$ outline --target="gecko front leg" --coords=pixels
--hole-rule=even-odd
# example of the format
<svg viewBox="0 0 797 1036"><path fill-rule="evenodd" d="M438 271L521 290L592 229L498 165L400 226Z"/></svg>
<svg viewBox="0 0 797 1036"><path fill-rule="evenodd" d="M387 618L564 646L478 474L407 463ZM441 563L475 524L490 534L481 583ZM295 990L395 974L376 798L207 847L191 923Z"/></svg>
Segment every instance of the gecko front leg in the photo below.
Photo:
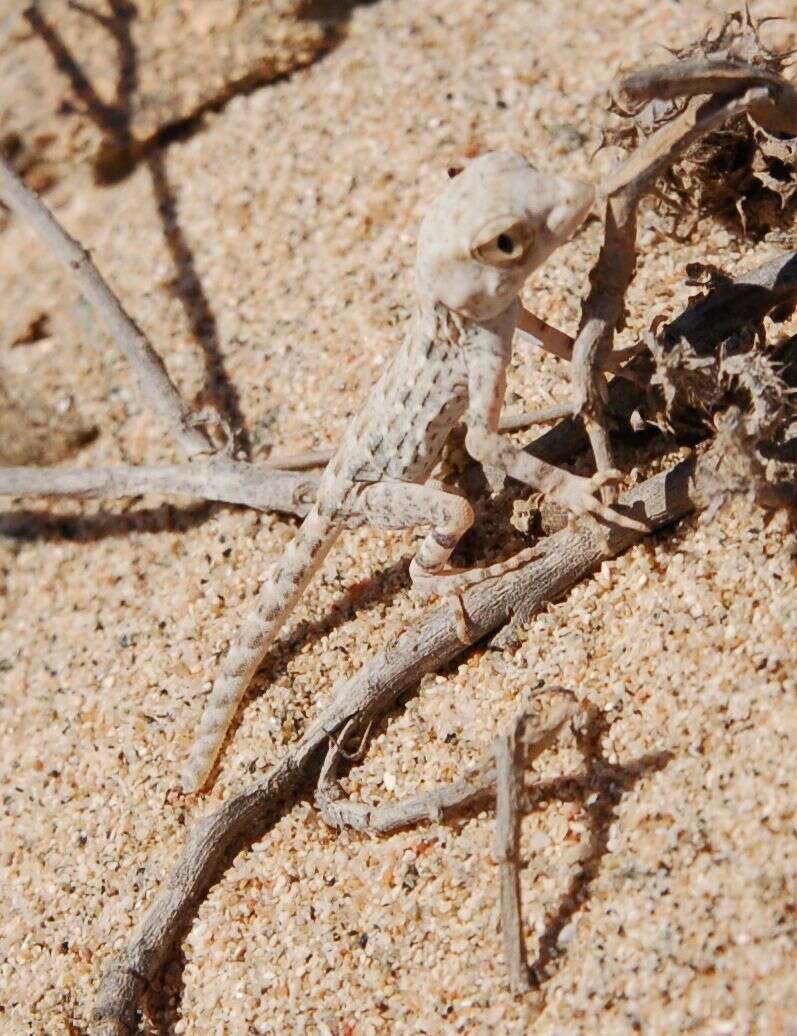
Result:
<svg viewBox="0 0 797 1036"><path fill-rule="evenodd" d="M484 466L498 467L517 480L546 494L576 514L588 513L604 521L642 532L647 531L646 525L609 506L595 496L597 490L622 480L622 473L614 469L602 471L589 478L575 475L532 456L499 435L498 427L506 389L506 371L509 359L511 338L516 312L508 311L495 320L472 325L466 344L469 403L465 444L467 452Z"/></svg>

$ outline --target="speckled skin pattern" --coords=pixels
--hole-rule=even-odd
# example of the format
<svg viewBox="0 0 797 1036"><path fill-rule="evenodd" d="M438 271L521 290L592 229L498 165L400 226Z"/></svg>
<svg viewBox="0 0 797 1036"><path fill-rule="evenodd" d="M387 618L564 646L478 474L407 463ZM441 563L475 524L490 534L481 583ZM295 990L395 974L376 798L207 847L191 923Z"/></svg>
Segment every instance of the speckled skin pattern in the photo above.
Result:
<svg viewBox="0 0 797 1036"><path fill-rule="evenodd" d="M417 305L401 348L348 428L336 454L325 470L316 502L260 594L256 608L229 651L213 687L182 780L185 790L198 790L205 782L239 703L266 652L343 527L365 523L383 528L431 527L409 569L414 585L426 593L453 595L465 585L500 573L524 559L522 555L499 565L464 572L445 567L457 543L473 522L472 506L453 490L428 480L450 431L464 417L467 427L466 448L473 457L551 495L576 512L590 511L609 520L628 522L595 499L595 489L618 475L608 472L590 480L576 476L532 458L500 436L497 431L519 305L517 296L528 276L580 225L592 205L593 189L587 185L534 170L523 157L510 151L482 154L454 177L427 211L420 228L416 266Z"/></svg>

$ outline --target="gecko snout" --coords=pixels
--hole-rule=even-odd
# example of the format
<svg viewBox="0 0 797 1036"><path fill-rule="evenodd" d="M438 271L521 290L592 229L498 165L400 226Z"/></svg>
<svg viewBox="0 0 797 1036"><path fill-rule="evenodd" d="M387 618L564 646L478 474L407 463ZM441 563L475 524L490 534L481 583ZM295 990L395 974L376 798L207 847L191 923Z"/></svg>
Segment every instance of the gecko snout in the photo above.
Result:
<svg viewBox="0 0 797 1036"><path fill-rule="evenodd" d="M558 199L548 215L547 224L550 233L560 241L566 240L581 224L589 213L595 198L595 190L592 184L570 179L560 178L557 187Z"/></svg>

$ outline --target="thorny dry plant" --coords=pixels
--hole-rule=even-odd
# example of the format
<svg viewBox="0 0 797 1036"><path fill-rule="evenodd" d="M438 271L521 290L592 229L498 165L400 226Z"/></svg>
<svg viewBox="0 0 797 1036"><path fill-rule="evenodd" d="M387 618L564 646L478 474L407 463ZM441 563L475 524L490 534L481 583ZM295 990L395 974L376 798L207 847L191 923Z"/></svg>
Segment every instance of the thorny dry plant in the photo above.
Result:
<svg viewBox="0 0 797 1036"><path fill-rule="evenodd" d="M691 311L663 327L656 321L645 338L654 363L645 410L649 421L667 432L699 437L716 412L735 406L740 409L745 437L755 443L766 443L770 449L789 436L795 412L795 390L788 376L796 345L791 341L775 346L768 341L763 326L763 319L757 320L751 306L748 323L726 335L715 325L702 332ZM717 311L725 298L739 297L740 287L715 271L695 267L687 270L688 275L707 281ZM782 292L786 300L782 307L775 306L767 315L774 321L782 319L793 310L793 286L797 271L797 264L788 263L780 267L775 292ZM754 292L762 275L767 279L764 267L747 278L746 290Z"/></svg>
<svg viewBox="0 0 797 1036"><path fill-rule="evenodd" d="M738 134L742 125L764 157L780 147L784 166L775 177L787 202L794 196L794 147L797 136L797 90L779 75L783 61L759 47L756 28L748 14L737 16L671 64L624 78L613 91L632 115L637 148L601 186L606 206L605 234L575 344L531 315L521 329L575 362L572 415L529 446L529 453L554 463L573 459L589 435L599 470L611 464L610 421L620 433L653 425L700 443L694 457L624 493L619 503L654 530L694 510L714 506L728 492L751 492L771 503L795 502L793 470L785 461L793 428L792 384L797 363L793 341L767 347L762 332L763 317L782 318L797 301L797 254L785 254L738 280L714 278L707 295L665 326L654 325L631 363L607 385L602 371L619 369L612 345L635 269L637 212L640 200L665 178L694 198L701 211L711 208L709 196L701 194L696 173L710 144L716 156L727 127ZM365 746L370 724L420 679L466 650L449 609L441 605L391 643L351 680L336 689L329 704L265 778L195 824L181 858L126 947L112 963L99 985L94 1017L97 1036L132 1032L146 987L164 964L233 847L261 832L303 783L315 782L319 808L331 823L379 832L443 815L477 798L495 798L504 942L513 989L522 990L545 974L531 975L524 956L518 880L517 830L524 799L522 772L530 757L581 716L577 698L560 688L527 703L490 758L460 781L391 807L373 809L345 800L335 775L352 737ZM137 372L142 393L192 461L171 467L92 470L0 468L0 493L113 497L148 492L174 492L298 513L306 511L318 484L315 476L235 460L224 453L225 429L213 415L191 415L169 378L159 356L121 306L81 246L72 241L7 166L0 166L0 199L31 224L71 271ZM544 538L528 565L467 589L462 597L474 637L508 646L529 617L595 568L639 539L641 532L617 526L605 530L586 520ZM307 469L324 459L317 455L283 461ZM705 444L709 425L717 434Z"/></svg>
<svg viewBox="0 0 797 1036"><path fill-rule="evenodd" d="M797 182L792 174L797 162L797 141L761 124L748 114L743 114L706 135L660 178L651 199L662 230L676 238L688 237L699 220L710 217L722 220L733 232L758 234L791 223L797 206ZM669 50L678 65L680 77L699 74L700 69L732 81L744 65L754 67L765 76L780 77L788 66L791 54L772 51L761 42L760 27L777 18L754 19L748 7L742 12L731 12L716 30L708 29L702 38L687 46ZM648 95L658 77L643 73L618 82L608 106L616 119L604 132L604 143L631 151L656 130L677 118L687 104L686 96Z"/></svg>

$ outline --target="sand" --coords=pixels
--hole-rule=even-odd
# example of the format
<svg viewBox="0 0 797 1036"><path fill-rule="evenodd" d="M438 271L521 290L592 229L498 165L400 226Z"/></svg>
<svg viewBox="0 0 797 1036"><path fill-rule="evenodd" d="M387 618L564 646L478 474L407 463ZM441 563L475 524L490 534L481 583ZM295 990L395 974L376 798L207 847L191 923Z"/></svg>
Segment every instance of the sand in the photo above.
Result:
<svg viewBox="0 0 797 1036"><path fill-rule="evenodd" d="M453 777L481 755L527 694L553 681L574 688L606 715L598 758L585 762L570 734L535 763L527 781L555 782L522 829L524 911L529 961L546 958L541 989L521 998L509 994L501 954L492 812L476 812L381 838L327 829L311 801L300 801L235 861L204 902L174 959L151 990L143 1032L190 1034L533 1033L537 1036L795 1035L797 1028L794 940L797 572L789 520L737 499L711 518L690 519L630 550L533 620L516 653L472 649L459 664L431 678L382 724L346 788L364 801L384 802ZM353 7L331 51L301 72L234 98L113 185L97 185L90 156L58 166L46 198L71 232L79 236L162 354L186 399L204 400L224 368L256 454L278 445L292 451L333 443L395 346L411 302L411 262L418 218L454 161L481 148L515 147L544 167L595 178L611 156L589 161L598 141L603 89L617 68L662 60L656 43L686 43L730 4L698 2L555 3L383 0ZM348 531L309 590L245 702L212 789L197 800L180 795L176 782L220 656L296 524L291 518L153 497L111 504L5 500L0 507L0 761L3 799L0 1030L58 1036L84 1031L101 968L127 939L198 817L266 771L342 681L424 609L408 597L407 565L416 534ZM68 463L161 462L179 457L137 395L130 373L63 274L25 228L9 221L0 235L0 361L7 385L23 384L58 414L73 406L100 435ZM796 243L794 234L748 243L709 223L687 244L663 238L645 217L639 275L630 295L626 345L656 311L675 312L694 291L683 283L686 263L700 260L739 272ZM531 280L525 301L544 317L572 333L601 232L595 221ZM521 347L511 370L508 405L531 409L567 398L566 365ZM470 538L462 557L479 558L506 524L481 500L484 528ZM47 316L45 336L13 346L26 314ZM561 780L586 770L596 788L586 799ZM66 89L42 44L38 54L55 93ZM756 5L758 14L784 12L775 2Z"/></svg>

